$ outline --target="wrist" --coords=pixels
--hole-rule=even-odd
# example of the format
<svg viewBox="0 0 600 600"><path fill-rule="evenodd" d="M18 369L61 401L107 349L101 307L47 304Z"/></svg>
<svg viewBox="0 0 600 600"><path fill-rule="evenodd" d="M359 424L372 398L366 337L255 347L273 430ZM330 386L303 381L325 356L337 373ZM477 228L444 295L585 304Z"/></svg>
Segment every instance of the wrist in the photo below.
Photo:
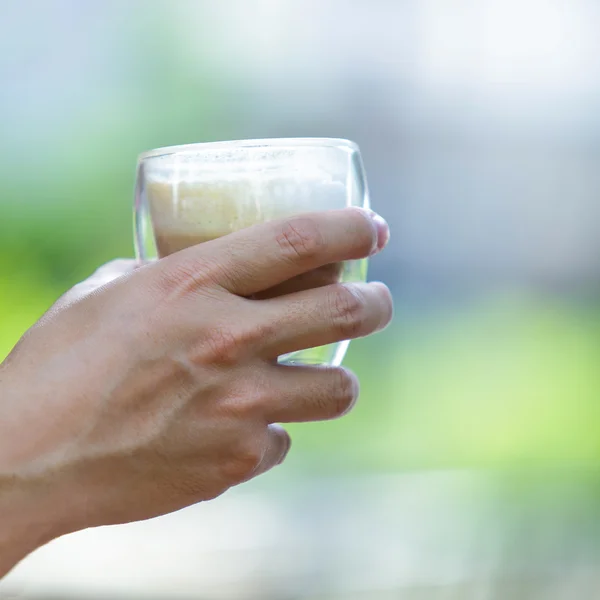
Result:
<svg viewBox="0 0 600 600"><path fill-rule="evenodd" d="M0 578L22 559L39 547L69 531L68 520L68 508L58 478L33 467L29 460L20 460L29 453L22 443L28 439L22 433L23 428L11 421L11 408L21 404L12 392L18 388L9 384L6 364L0 364Z"/></svg>
<svg viewBox="0 0 600 600"><path fill-rule="evenodd" d="M0 577L7 573L18 562L36 549L59 535L56 522L44 507L46 500L43 492L16 476L0 473Z"/></svg>

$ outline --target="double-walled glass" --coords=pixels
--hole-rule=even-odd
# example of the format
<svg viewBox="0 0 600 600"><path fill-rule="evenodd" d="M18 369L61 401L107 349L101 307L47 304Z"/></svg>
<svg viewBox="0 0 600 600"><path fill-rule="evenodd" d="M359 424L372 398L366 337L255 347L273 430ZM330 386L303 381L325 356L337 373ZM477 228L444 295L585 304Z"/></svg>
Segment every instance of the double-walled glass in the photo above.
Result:
<svg viewBox="0 0 600 600"><path fill-rule="evenodd" d="M206 242L261 222L303 213L354 206L369 208L369 200L365 173L357 145L350 141L338 139L272 139L192 144L158 149L143 154L139 157L135 201L135 245L138 258L144 261L164 257L192 245ZM279 357L282 363L319 364L340 365L350 342L344 342L304 350ZM343 282L366 281L367 259L346 262L333 268L337 280Z"/></svg>

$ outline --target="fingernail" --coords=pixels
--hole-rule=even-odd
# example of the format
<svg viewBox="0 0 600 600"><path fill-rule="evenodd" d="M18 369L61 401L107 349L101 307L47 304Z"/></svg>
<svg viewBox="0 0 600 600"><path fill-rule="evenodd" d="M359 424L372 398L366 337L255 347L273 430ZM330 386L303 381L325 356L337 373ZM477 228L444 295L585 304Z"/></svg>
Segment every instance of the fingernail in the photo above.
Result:
<svg viewBox="0 0 600 600"><path fill-rule="evenodd" d="M390 237L390 230L388 225L384 218L377 213L371 210L367 211L376 226L378 238L377 239L377 245L372 254L373 255L383 250L389 241Z"/></svg>
<svg viewBox="0 0 600 600"><path fill-rule="evenodd" d="M287 439L287 447L278 461L277 464L278 465L282 464L287 456L291 447L291 438L288 434Z"/></svg>

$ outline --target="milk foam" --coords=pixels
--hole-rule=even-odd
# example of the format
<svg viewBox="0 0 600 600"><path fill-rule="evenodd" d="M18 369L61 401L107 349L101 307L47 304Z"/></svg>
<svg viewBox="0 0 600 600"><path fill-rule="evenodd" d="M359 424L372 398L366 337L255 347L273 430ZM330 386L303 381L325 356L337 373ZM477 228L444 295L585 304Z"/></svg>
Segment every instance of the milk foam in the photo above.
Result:
<svg viewBox="0 0 600 600"><path fill-rule="evenodd" d="M171 157L160 157L162 161L146 174L146 194L155 228L172 231L223 234L269 220L304 212L343 208L348 204L347 189L343 183L325 170L316 166L293 168L289 165L265 167L264 161L234 161L222 156L218 162L212 161L208 164L193 157L188 160L181 156L175 159Z"/></svg>

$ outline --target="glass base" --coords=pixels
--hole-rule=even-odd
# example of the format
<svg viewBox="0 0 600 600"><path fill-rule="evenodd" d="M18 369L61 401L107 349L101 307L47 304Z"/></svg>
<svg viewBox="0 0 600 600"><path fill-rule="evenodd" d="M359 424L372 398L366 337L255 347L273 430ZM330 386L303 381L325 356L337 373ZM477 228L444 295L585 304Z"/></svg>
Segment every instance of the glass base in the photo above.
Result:
<svg viewBox="0 0 600 600"><path fill-rule="evenodd" d="M298 365L303 365L312 366L316 365L327 366L340 366L346 354L350 341L344 341L337 343L295 352L280 356L277 363L291 366Z"/></svg>

